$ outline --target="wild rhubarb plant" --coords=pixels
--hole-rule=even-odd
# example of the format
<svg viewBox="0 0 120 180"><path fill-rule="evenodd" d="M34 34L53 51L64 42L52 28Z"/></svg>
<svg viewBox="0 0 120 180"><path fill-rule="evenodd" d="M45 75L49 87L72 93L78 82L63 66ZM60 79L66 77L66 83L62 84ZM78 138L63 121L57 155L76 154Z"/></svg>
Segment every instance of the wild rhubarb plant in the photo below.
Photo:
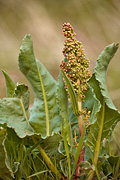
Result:
<svg viewBox="0 0 120 180"><path fill-rule="evenodd" d="M87 122L89 117L90 111L87 112L87 107L84 109L82 109L82 102L84 101L85 97L85 91L87 90L88 86L86 82L90 77L89 62L85 57L84 50L80 42L76 40L74 30L72 26L68 23L64 23L63 26L63 33L66 38L67 36L67 39L64 44L64 46L63 53L66 59L66 63L64 60L60 66L62 72L66 72L65 73L63 76L66 74L70 81L72 85L77 99L78 107L78 112L74 114L76 114L78 118L79 132L80 138L82 134L84 126L86 126L88 122ZM76 176L79 176L79 165L81 161L85 161L84 160L85 149L82 144L82 148L80 152L79 159L77 165L76 172ZM68 96L69 94L69 90L67 89L67 85L65 85L66 91L68 91Z"/></svg>
<svg viewBox="0 0 120 180"><path fill-rule="evenodd" d="M29 113L29 102L30 94L28 86L24 84L15 83L7 73L2 70L5 78L6 84L7 97L0 100L0 178L4 180L19 180L23 179L38 180L36 179L47 180L53 179L58 180L72 180L78 179L82 180L103 179L120 179L120 159L119 154L114 155L110 153L108 145L113 131L120 118L120 114L113 104L108 92L106 82L106 71L109 63L118 49L118 44L111 44L105 48L98 58L92 76L89 69L89 61L86 59L83 46L75 37L76 35L72 26L68 23L64 23L62 28L64 36L67 38L65 42L63 51L64 59L60 65L60 71L57 82L53 78L41 62L40 62L35 58L33 50L33 43L30 35L26 35L23 40L20 48L20 52L18 61L20 70L28 80L33 89L34 97L34 103Z"/></svg>

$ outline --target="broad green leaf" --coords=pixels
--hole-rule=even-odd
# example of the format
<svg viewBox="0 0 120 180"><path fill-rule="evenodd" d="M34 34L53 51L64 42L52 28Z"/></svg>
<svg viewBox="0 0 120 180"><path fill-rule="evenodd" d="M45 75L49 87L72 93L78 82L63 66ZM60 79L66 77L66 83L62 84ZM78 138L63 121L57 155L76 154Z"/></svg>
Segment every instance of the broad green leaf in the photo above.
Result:
<svg viewBox="0 0 120 180"><path fill-rule="evenodd" d="M55 99L56 86L56 82L45 68L42 63L41 63L37 60L35 58L33 50L33 45L32 40L30 35L26 35L22 42L22 45L20 49L19 60L19 67L22 72L26 77L30 83L33 89L34 95L34 103L32 108L30 112L30 117L29 121L32 126L36 132L39 132L44 137L48 136L52 134L52 132L58 132L60 129L60 118L58 114L59 114Z"/></svg>
<svg viewBox="0 0 120 180"><path fill-rule="evenodd" d="M110 109L115 109L116 111L116 109L110 97L107 89L106 76L106 72L108 65L116 52L118 48L118 44L114 44L114 43L110 45L105 48L98 58L97 61L94 71L95 77L96 80L98 81L100 90L103 97L105 97L105 101L108 107L112 108ZM98 101L103 100L98 98L98 97L96 97L100 100Z"/></svg>
<svg viewBox="0 0 120 180"><path fill-rule="evenodd" d="M60 116L62 117L64 124L64 129L68 129L66 131L68 141L71 146L72 146L72 139L71 134L72 136L71 130L71 126L69 118L68 109L68 102L67 93L64 87L63 79L62 76L61 71L58 78L58 79L56 91L56 96L58 105L60 112Z"/></svg>
<svg viewBox="0 0 120 180"><path fill-rule="evenodd" d="M7 97L13 97L14 92L15 88L15 84L9 75L3 70L2 71L3 73L5 78L6 86Z"/></svg>
<svg viewBox="0 0 120 180"><path fill-rule="evenodd" d="M60 141L62 140L62 136L59 134L54 134L54 135L44 138L46 139L41 139L41 142L40 143L43 149L45 149L45 152L49 155L55 155L57 153Z"/></svg>
<svg viewBox="0 0 120 180"><path fill-rule="evenodd" d="M120 175L120 156L111 156L105 155L104 158L105 160L102 166L103 171L106 176L110 175L112 179L114 176L114 179L119 179Z"/></svg>
<svg viewBox="0 0 120 180"><path fill-rule="evenodd" d="M92 88L88 86L88 88L86 92L85 93L85 97L86 97L84 102L82 104L83 109L87 107L87 111L90 111L90 118L88 119L90 123L89 126L87 126L86 130L87 128L87 132L88 131L92 123L93 124L96 120L96 113L100 111L100 108L101 106L99 101L96 97L94 93ZM86 132L86 136L87 138L87 134Z"/></svg>
<svg viewBox="0 0 120 180"><path fill-rule="evenodd" d="M120 137L119 139L120 135L120 131L119 130L120 126L120 122L118 122L113 132L112 131L112 135L110 139L111 140L106 140L105 143L105 148L106 154L118 156L116 155L119 155L120 149Z"/></svg>
<svg viewBox="0 0 120 180"><path fill-rule="evenodd" d="M61 70L63 76L68 89L68 90L70 97L73 107L74 113L75 115L79 115L78 105L76 95L73 87L69 79L63 70Z"/></svg>
<svg viewBox="0 0 120 180"><path fill-rule="evenodd" d="M111 99L110 98L107 90L106 81L106 70L109 63L111 59L115 53L118 47L113 44L105 48L104 50L99 57L97 61L96 66L94 70L94 72L91 78L88 82L88 83L93 90L97 99L99 100L100 104L98 107L101 106L101 108L96 117L97 117L96 122L91 126L90 131L87 142L92 149L94 149L96 145L97 140L100 135L99 132L100 134L101 133L101 141L108 136L108 135L112 129L113 125L114 127L114 123L116 124L119 120L120 119L120 115L113 104ZM104 118L103 121L103 126L100 132L100 130L102 123L101 119L102 117ZM97 112L97 108L95 111Z"/></svg>
<svg viewBox="0 0 120 180"><path fill-rule="evenodd" d="M5 131L6 130L2 129L0 131L0 176L3 180L4 177L4 180L12 180L14 177L14 175L11 168L10 167L9 162L7 157L7 153L5 149L4 143L5 137Z"/></svg>
<svg viewBox="0 0 120 180"><path fill-rule="evenodd" d="M86 101L82 102L82 107L83 109L87 107L87 110L92 112L93 111L94 103L95 105L95 100L94 93L93 93L91 88L89 86L85 92L85 100Z"/></svg>
<svg viewBox="0 0 120 180"><path fill-rule="evenodd" d="M96 165L97 163L103 139L108 137L111 133L114 127L120 119L120 115L113 104L112 101L109 96L106 84L106 73L107 67L110 61L114 55L118 48L118 45L112 44L108 46L107 46L98 58L94 71L94 72L92 76L88 82L89 86L93 89L94 95L99 102L98 107L98 109L93 109L97 112L94 112L94 116L96 113L96 120L95 118L93 125L92 123L89 129L90 129L88 136L86 145L88 145L94 152L94 161Z"/></svg>
<svg viewBox="0 0 120 180"><path fill-rule="evenodd" d="M18 85L15 90L14 96L16 96L17 97L7 98L0 99L0 124L5 127L7 126L8 127L14 129L18 136L22 138L26 136L26 135L30 135L34 134L32 129L28 121L28 115L29 99L29 94L28 87L24 85Z"/></svg>

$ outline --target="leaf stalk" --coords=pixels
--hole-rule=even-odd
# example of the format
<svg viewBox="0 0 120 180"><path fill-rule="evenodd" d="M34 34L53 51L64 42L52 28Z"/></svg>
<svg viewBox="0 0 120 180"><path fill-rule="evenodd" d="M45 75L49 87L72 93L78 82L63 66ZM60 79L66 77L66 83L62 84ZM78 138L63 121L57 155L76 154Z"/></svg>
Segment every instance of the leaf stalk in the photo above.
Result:
<svg viewBox="0 0 120 180"><path fill-rule="evenodd" d="M61 174L57 168L57 167L54 166L54 165L48 156L45 152L43 148L42 150L42 146L41 148L40 143L37 147L41 155L45 161L50 170L54 173L55 173L56 176L60 179L64 179ZM33 137L33 140L35 144L37 143L37 139Z"/></svg>
<svg viewBox="0 0 120 180"><path fill-rule="evenodd" d="M105 111L105 100L103 99L102 114L100 128L98 134L98 139L97 140L95 149L94 154L94 163L96 167L97 165L98 159L100 151L100 147L102 134L103 130L104 119ZM87 180L92 180L94 175L95 171L92 170L88 173L90 174Z"/></svg>

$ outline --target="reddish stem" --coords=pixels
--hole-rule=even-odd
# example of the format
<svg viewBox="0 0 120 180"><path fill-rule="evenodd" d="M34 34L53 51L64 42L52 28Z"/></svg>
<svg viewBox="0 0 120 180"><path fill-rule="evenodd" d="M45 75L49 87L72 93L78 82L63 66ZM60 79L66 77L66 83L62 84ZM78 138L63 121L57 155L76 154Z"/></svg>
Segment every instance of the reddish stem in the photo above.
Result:
<svg viewBox="0 0 120 180"><path fill-rule="evenodd" d="M76 175L75 173L76 177L79 177L80 173L80 169L79 164L80 166L81 161L84 161L85 147L84 149L82 144L82 148L80 152L79 158L77 164L76 171Z"/></svg>

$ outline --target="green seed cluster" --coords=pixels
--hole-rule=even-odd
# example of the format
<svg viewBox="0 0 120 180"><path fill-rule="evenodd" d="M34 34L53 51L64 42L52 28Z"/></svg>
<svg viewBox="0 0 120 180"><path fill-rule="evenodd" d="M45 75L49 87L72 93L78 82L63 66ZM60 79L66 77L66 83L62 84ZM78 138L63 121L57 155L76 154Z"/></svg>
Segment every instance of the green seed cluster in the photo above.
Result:
<svg viewBox="0 0 120 180"><path fill-rule="evenodd" d="M64 23L62 27L64 36L67 38L67 39L64 44L63 55L67 58L68 62L64 62L63 60L60 66L62 70L63 69L66 74L69 78L71 82L78 97L83 100L85 98L84 91L87 90L87 86L86 81L89 79L90 75L89 64L89 60L85 58L84 50L81 44L81 42L77 41L75 37L76 35L73 28L70 24L71 23ZM65 85L65 87L67 91L67 87Z"/></svg>

